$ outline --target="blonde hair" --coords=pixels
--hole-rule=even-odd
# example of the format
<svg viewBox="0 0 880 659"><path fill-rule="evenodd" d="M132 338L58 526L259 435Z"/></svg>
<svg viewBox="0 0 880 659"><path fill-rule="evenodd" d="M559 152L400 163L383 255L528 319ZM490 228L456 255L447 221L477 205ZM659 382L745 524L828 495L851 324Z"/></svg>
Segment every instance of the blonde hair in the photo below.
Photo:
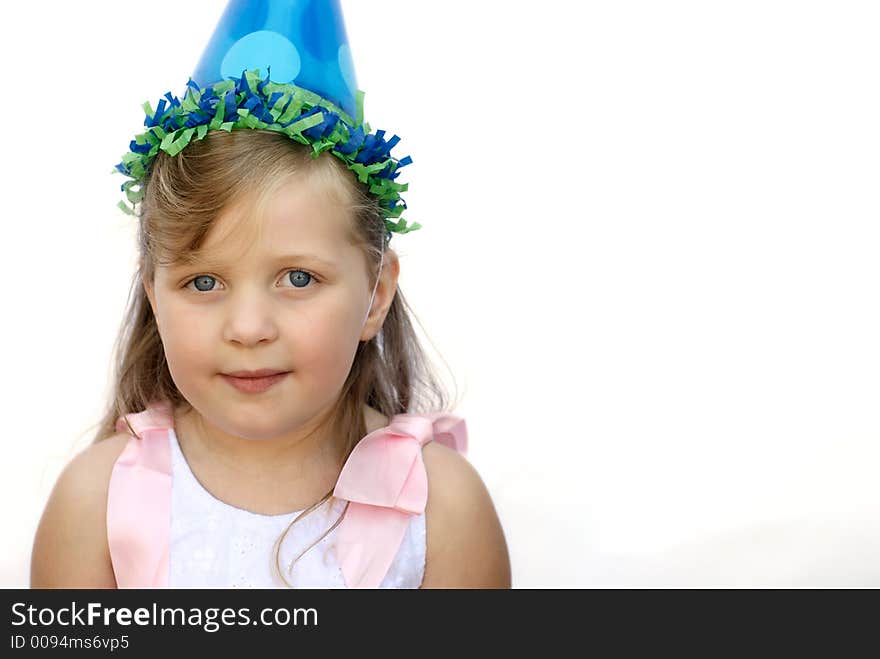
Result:
<svg viewBox="0 0 880 659"><path fill-rule="evenodd" d="M152 281L156 265L187 261L200 248L219 214L230 205L250 200L258 210L277 187L291 176L305 176L316 183L317 193L327 195L351 209L351 241L362 249L368 264L371 289L375 283L385 239L384 219L378 202L339 159L326 152L314 159L311 148L270 130L210 131L203 140L194 142L173 158L160 151L144 183L144 197L137 212L139 265L133 278L124 318L115 344L110 399L93 443L114 435L117 418L143 409L157 399L192 408L172 381L157 325L142 282ZM415 317L398 287L380 332L369 341L362 341L329 418L331 436L342 438L341 465L367 430L362 408L365 403L389 418L396 414L450 410L447 394L420 344L410 319ZM274 565L278 566L281 541L301 515L290 524L276 544ZM332 498L332 489L304 515ZM290 586L279 568L279 576Z"/></svg>

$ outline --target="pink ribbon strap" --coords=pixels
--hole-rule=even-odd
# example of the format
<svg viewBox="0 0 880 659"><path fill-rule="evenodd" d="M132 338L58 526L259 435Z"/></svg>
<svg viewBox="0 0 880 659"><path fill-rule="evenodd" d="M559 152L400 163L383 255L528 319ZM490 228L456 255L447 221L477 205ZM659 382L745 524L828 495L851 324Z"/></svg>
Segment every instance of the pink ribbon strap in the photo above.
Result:
<svg viewBox="0 0 880 659"><path fill-rule="evenodd" d="M399 548L411 517L423 513L427 503L427 476L422 457L422 447L433 439L465 455L467 449L467 434L464 419L443 413L425 415L400 414L393 417L389 425L367 435L357 444L343 467L333 495L350 502L339 526L336 551L346 584L349 588L377 588L387 572Z"/></svg>
<svg viewBox="0 0 880 659"><path fill-rule="evenodd" d="M347 587L374 588L379 586L394 559L411 518L424 512L427 501L427 479L421 449L427 442L435 440L465 455L467 450L467 434L464 419L444 413L421 415L400 414L392 417L390 424L365 436L356 446L343 467L333 495L350 502L338 531L337 555ZM173 427L172 407L168 401L153 402L143 412L125 415L116 421L117 432L126 431L125 417L141 439L132 436L114 465L109 485L107 515L108 542L118 588L168 587L169 581L170 535L172 478L169 429Z"/></svg>
<svg viewBox="0 0 880 659"><path fill-rule="evenodd" d="M114 465L109 484L107 515L108 543L118 588L168 587L172 473L168 430L173 424L172 408L168 400L151 404L147 409L139 413L126 415L117 419L116 430L120 432L127 431L125 417L141 439L132 436Z"/></svg>

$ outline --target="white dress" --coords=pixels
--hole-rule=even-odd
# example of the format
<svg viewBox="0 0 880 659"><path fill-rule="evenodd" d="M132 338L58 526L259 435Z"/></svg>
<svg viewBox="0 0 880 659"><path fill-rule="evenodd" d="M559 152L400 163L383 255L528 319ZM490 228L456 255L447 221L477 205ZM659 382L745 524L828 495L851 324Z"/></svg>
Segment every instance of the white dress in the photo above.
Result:
<svg viewBox="0 0 880 659"><path fill-rule="evenodd" d="M278 515L264 515L243 510L218 500L203 487L194 476L182 452L175 432L171 428L169 435L171 446L172 481L169 580L170 588L200 588L223 587L268 588L287 587L274 572L275 543L290 523L301 511ZM334 551L338 526L299 559L287 579L295 588L345 588L345 582ZM395 558L379 588L419 588L424 574L426 549L425 516L423 512L411 520ZM322 535L337 521L346 502L334 499L332 507L326 502L294 524L281 547L281 565L283 570L304 549Z"/></svg>

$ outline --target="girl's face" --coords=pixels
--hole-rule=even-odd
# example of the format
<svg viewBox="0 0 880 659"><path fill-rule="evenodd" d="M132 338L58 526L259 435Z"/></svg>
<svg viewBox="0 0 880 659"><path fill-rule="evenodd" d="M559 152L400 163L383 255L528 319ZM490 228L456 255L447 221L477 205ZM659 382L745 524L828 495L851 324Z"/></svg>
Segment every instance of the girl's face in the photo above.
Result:
<svg viewBox="0 0 880 659"><path fill-rule="evenodd" d="M378 332L396 286L398 264L393 252L386 251L383 271L368 323L364 324L371 292L365 255L350 242L347 211L293 179L268 200L263 218L250 217L247 202L224 210L207 236L202 251L206 257L194 266L157 267L154 282L143 282L157 322L171 376L181 393L206 422L233 436L269 440L307 426L333 405L350 370L359 340L367 340ZM232 385L222 374L260 369L273 369L290 372L271 388L259 393L244 393Z"/></svg>

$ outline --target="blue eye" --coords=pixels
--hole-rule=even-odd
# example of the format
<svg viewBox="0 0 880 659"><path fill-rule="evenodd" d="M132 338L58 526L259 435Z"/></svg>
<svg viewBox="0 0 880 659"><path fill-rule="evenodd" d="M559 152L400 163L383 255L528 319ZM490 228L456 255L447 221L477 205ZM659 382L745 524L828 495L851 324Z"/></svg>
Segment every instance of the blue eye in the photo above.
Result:
<svg viewBox="0 0 880 659"><path fill-rule="evenodd" d="M204 292L209 292L213 287L213 283L216 281L212 276L203 275L195 278L189 282L190 284L194 283L197 291ZM204 285L206 287L202 287L200 284Z"/></svg>
<svg viewBox="0 0 880 659"><path fill-rule="evenodd" d="M307 287L311 283L317 283L318 279L316 275L308 271L300 269L295 269L287 272L285 276L294 287L300 289ZM217 284L217 279L210 275L199 275L188 281L185 286L188 289L203 293L212 292Z"/></svg>
<svg viewBox="0 0 880 659"><path fill-rule="evenodd" d="M289 271L287 277L290 282L295 287L304 289L314 277L310 272L299 269Z"/></svg>

